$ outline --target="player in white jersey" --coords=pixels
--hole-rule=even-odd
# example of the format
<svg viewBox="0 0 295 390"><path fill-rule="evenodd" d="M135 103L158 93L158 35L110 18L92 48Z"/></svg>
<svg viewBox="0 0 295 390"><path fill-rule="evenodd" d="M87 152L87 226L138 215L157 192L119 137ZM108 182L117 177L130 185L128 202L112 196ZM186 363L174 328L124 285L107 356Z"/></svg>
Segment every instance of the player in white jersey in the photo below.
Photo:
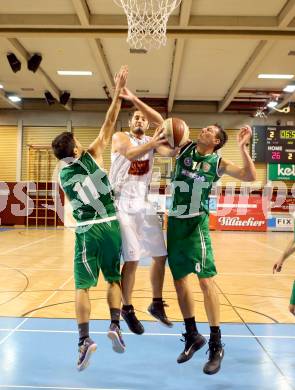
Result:
<svg viewBox="0 0 295 390"><path fill-rule="evenodd" d="M154 110L146 105L141 101L126 88L121 96L125 99L131 101L137 109L129 121L130 132L118 132L114 134L112 144L112 161L110 173L110 181L115 193L116 202L122 237L122 251L124 262L122 270L122 295L123 305L121 313L131 331L137 334L142 334L145 330L137 318L132 303L132 293L135 281L135 274L140 259L146 257L152 257L151 278L153 301L148 308L149 313L165 325L171 327L172 323L168 319L164 309L166 305L162 298L162 294L167 253L161 225L154 209L147 201L147 195L152 173L153 157L155 150L164 154L166 140L163 136L161 129L157 129L153 137L149 137L145 135L150 122L158 126L163 122L162 116ZM146 117L141 111L145 111Z"/></svg>

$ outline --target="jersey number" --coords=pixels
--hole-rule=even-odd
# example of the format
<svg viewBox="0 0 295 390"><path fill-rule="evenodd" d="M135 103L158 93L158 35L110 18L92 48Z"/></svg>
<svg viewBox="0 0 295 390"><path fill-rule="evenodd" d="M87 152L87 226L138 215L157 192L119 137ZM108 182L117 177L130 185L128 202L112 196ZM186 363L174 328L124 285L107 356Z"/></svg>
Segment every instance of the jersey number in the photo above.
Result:
<svg viewBox="0 0 295 390"><path fill-rule="evenodd" d="M90 201L85 192L83 188L83 187L87 187L91 193L92 196L94 200L98 199L100 195L99 194L93 183L90 178L91 177L86 177L86 179L82 182L82 186L80 182L77 182L73 188L78 194L78 195L82 201L85 205L90 204L91 201Z"/></svg>

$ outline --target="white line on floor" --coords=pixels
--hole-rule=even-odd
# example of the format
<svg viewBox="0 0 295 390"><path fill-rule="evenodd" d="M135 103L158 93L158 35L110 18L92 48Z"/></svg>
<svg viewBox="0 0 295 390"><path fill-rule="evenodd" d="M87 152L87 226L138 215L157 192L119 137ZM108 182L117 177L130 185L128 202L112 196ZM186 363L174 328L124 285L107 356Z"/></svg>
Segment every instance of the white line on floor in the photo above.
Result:
<svg viewBox="0 0 295 390"><path fill-rule="evenodd" d="M279 253L283 253L284 251L284 247L283 247L280 249L271 245L267 244L269 243L264 243L260 241L253 239L245 238L247 241L255 243L256 245L260 245L261 246L266 247L275 251ZM294 257L294 255L289 256L292 257Z"/></svg>
<svg viewBox="0 0 295 390"><path fill-rule="evenodd" d="M50 238L54 236L55 235L50 235L50 236L34 241L32 241L26 244L16 247L15 247L3 252L0 251L0 256L5 255L12 252L19 250L38 243L49 239Z"/></svg>
<svg viewBox="0 0 295 390"><path fill-rule="evenodd" d="M30 313L28 317L27 317L19 324L13 329L9 332L9 334L4 337L0 342L0 346L1 345L14 333L33 315L37 310L43 306L60 291L54 291L53 293L49 295L49 297L38 306L35 310ZM70 282L73 277L73 275L65 281L59 288L58 286L58 290L61 290L64 286Z"/></svg>
<svg viewBox="0 0 295 390"><path fill-rule="evenodd" d="M268 273L261 273L241 272L218 272L218 276L253 276L272 277L276 277L279 275L277 274L273 274L272 272ZM7 266L7 269L17 270L34 271L53 271L66 272L64 271L72 272L72 268L43 268L19 267L15 266L15 267L11 266ZM282 274L280 274L280 277L290 277L290 275ZM146 267L141 267L144 268Z"/></svg>
<svg viewBox="0 0 295 390"><path fill-rule="evenodd" d="M131 390L129 389L123 389L105 388L93 388L86 387L88 388L82 387L61 387L47 386L43 386L35 385L37 386L23 385L8 385L0 384L0 388L10 388L14 389L18 388L27 389L47 389L66 390Z"/></svg>
<svg viewBox="0 0 295 390"><path fill-rule="evenodd" d="M278 274L268 273L258 273L242 272L230 273L224 272L226 273L220 272L218 272L218 276L247 276L251 277L255 276L270 277L278 277ZM280 274L280 277L290 277L290 275L282 274Z"/></svg>
<svg viewBox="0 0 295 390"><path fill-rule="evenodd" d="M14 330L15 332L24 333L59 333L76 334L79 332L72 330L65 330L33 329L16 329L16 330L8 328L0 328L0 331L10 331ZM283 339L295 339L295 336L279 335L253 335L249 334L249 335L222 334L222 338L256 338L256 337L260 338ZM179 333L145 333L141 336L164 336L179 337L182 335ZM92 331L91 334L101 335L105 335L109 332L103 331ZM123 335L128 336L135 336L134 333L128 332L122 332ZM204 334L204 336L209 336L209 334ZM290 324L291 327L294 324Z"/></svg>

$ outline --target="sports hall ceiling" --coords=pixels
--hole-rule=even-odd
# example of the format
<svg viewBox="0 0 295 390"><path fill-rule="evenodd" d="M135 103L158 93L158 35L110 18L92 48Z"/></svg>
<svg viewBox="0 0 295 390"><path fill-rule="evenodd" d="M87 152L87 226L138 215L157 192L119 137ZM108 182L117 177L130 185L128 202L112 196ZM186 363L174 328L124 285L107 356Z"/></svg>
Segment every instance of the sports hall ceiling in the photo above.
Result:
<svg viewBox="0 0 295 390"><path fill-rule="evenodd" d="M282 88L291 83L286 80L257 79L259 73L295 74L295 0L183 0L168 21L168 39L166 47L143 54L131 54L127 42L127 20L123 11L111 0L1 0L0 5L0 83L5 88L0 91L0 109L40 109L84 111L105 109L108 95L112 93L113 76L122 64L129 64L129 77L128 84L131 90L138 91L139 96L148 98L150 103L168 111L221 112L227 111L256 113L257 108L264 106L274 94L280 95L279 108L291 104L291 113L294 113L295 93L284 93ZM51 106L47 105L43 93L48 90L57 100L63 90L69 91L72 97L64 107L58 103ZM35 74L27 70L27 59L34 53L42 54L42 63ZM8 52L13 52L22 63L22 69L13 74L6 57ZM59 76L56 70L78 70L93 71L93 76ZM7 97L10 92L23 98L21 103L12 103Z"/></svg>

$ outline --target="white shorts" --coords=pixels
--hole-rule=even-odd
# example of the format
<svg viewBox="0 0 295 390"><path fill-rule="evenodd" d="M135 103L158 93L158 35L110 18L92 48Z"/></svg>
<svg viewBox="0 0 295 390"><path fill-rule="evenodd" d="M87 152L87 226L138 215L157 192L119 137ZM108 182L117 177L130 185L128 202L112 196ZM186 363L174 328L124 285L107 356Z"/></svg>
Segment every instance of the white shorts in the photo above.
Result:
<svg viewBox="0 0 295 390"><path fill-rule="evenodd" d="M167 252L163 233L159 219L155 211L150 204L146 203L144 207L134 212L128 213L126 208L119 210L117 214L120 225L122 240L122 254L124 261L138 261L142 258L147 257L154 257L167 256Z"/></svg>

